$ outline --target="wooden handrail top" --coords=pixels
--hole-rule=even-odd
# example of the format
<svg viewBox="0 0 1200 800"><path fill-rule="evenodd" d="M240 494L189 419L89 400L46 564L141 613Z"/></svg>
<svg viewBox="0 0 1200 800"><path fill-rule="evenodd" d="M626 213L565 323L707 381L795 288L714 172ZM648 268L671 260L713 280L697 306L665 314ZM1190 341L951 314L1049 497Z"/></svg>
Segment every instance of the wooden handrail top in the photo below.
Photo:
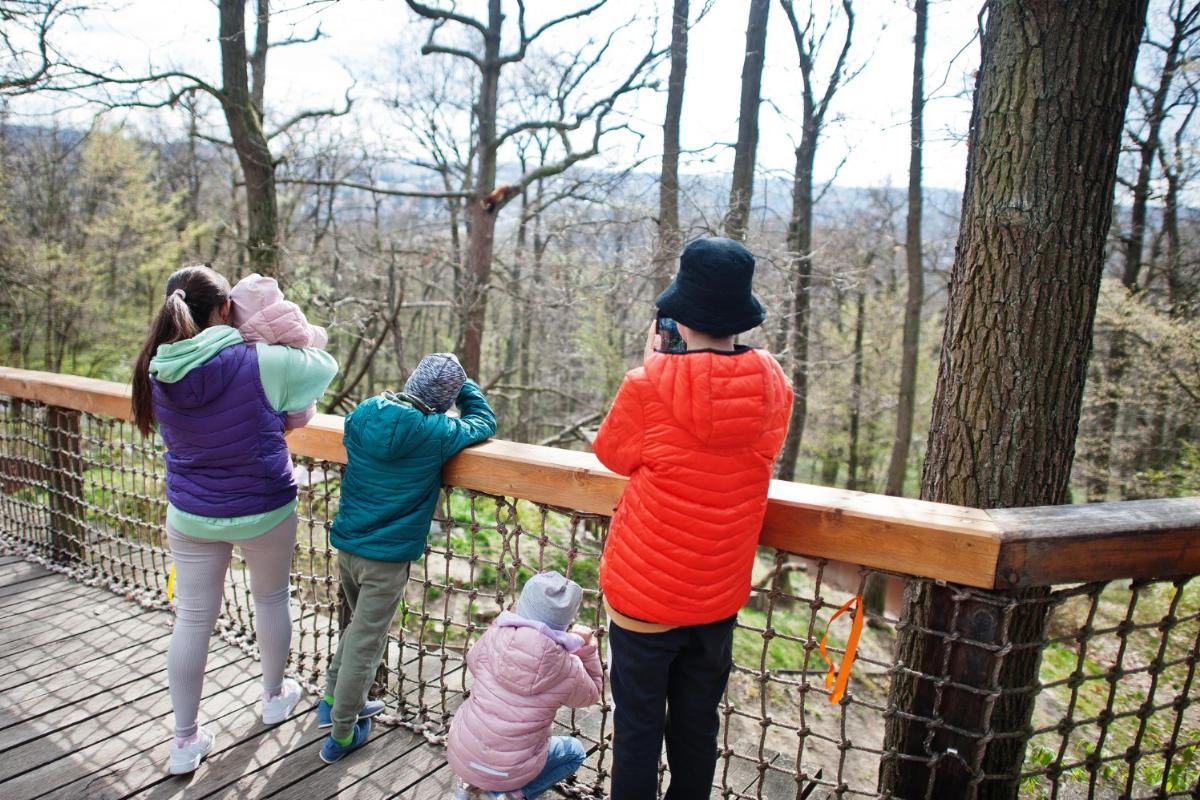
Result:
<svg viewBox="0 0 1200 800"><path fill-rule="evenodd" d="M983 510L784 481L772 481L761 541L765 545L812 558L822 558L975 587L1004 589L1074 582L1200 574L1200 497L1019 509ZM592 454L493 439L465 451L447 463L443 478L447 485L595 514L611 515L627 479L606 469ZM0 394L123 420L131 420L128 385L68 375L0 367ZM293 454L345 464L341 416L317 414L307 427L287 435Z"/></svg>

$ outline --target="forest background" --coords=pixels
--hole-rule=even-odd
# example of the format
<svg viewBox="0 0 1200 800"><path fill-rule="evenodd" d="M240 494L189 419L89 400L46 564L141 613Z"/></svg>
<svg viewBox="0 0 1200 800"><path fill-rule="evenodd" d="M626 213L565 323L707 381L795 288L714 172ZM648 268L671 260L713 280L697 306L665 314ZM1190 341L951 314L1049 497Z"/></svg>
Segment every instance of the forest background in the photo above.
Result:
<svg viewBox="0 0 1200 800"><path fill-rule="evenodd" d="M742 237L759 258L756 289L772 313L744 342L769 347L802 391L780 476L855 489L917 495L935 382L949 269L954 257L974 75L979 63L978 8L961 0L790 2L417 2L225 0L179 4L164 18L162 4L2 0L0 36L0 364L124 380L171 270L193 260L209 261L232 279L256 271L274 274L314 322L327 326L342 372L321 405L343 412L361 398L398 384L424 352L458 351L495 401L503 438L582 448L641 349L656 290L669 278L680 243L704 234ZM1200 215L1196 211L1199 2L1153 1L1130 100L1072 483L1073 500L1200 494Z"/></svg>

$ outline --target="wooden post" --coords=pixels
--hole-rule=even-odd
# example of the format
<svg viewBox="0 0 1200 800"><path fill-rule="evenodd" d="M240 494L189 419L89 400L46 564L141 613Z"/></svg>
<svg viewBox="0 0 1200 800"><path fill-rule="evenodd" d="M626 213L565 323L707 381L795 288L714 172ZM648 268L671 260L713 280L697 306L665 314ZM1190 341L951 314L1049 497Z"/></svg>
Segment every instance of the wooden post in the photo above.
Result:
<svg viewBox="0 0 1200 800"><path fill-rule="evenodd" d="M52 557L61 564L80 557L84 540L85 510L83 487L82 441L80 431L81 412L57 406L48 406L46 419L50 494L50 528Z"/></svg>

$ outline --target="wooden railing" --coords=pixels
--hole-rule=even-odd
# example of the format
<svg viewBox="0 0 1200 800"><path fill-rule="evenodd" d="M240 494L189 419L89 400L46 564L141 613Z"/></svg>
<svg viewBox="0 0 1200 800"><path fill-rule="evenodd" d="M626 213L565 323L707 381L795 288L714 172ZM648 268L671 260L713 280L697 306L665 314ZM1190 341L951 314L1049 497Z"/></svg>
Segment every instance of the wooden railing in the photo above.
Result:
<svg viewBox="0 0 1200 800"><path fill-rule="evenodd" d="M1013 509L986 510L775 480L771 485L762 545L825 559L986 589L1004 589L1074 582L1200 574L1200 497ZM591 454L493 439L466 451L448 463L443 478L447 485L597 514L611 515L627 479L608 470ZM0 367L0 394L123 420L131 420L129 386L76 376ZM306 427L287 435L293 454L345 464L342 417L319 413Z"/></svg>
<svg viewBox="0 0 1200 800"><path fill-rule="evenodd" d="M982 510L773 480L760 544L778 554L756 574L756 591L737 633L760 654L737 667L727 703L721 789L727 797L793 796L815 779L835 796L873 795L853 761L866 758L880 774L879 794L907 797L897 786L922 786L935 797L1012 796L1019 791L1056 793L1074 783L1116 788L1131 797L1188 796L1177 780L1200 782L1200 724L1192 698L1200 641L1200 540L1200 498L1002 510ZM536 567L558 552L568 569L585 569L626 481L607 470L590 454L495 440L470 448L449 462L442 478L470 507L455 512L448 493L438 518L446 536L430 543L412 607L419 626L398 631L393 682L383 687L401 713L433 728L445 722L468 681L453 669L481 625L477 603L510 601L531 555L521 548L537 540ZM161 515L162 498L103 475L113 450L157 457L156 444L138 444L131 432L128 386L78 377L0 367L0 397L8 397L0 443L7 506L0 506L0 536L13 547L112 574L126 546L166 559L161 547L145 545ZM822 664L814 652L827 611L877 579L908 581L908 603L898 617L870 612L878 639L859 660L877 689L849 693L841 705L842 731L823 734L804 713L806 697L821 695ZM297 573L310 582L313 614L335 616L326 529L337 497L309 486L303 495L311 538L298 557ZM345 461L341 417L320 414L305 428L288 434L289 446L322 487ZM595 744L591 789L601 791L606 773L607 710L598 718L568 723ZM314 622L308 646L302 624L297 662L316 679L331 644ZM404 651L411 646L422 659L438 652L441 666L436 679L416 677L418 701L405 689ZM1006 670L1024 652L1053 655L1028 682L1013 684ZM1124 712L1121 691L1126 676L1150 677L1139 706ZM968 730L945 708L965 698L979 702L981 722ZM160 567L137 569L130 556L129 580L157 593ZM1175 714L1173 733L1146 734L1150 711ZM811 762L827 743L838 774L818 779ZM1139 618L1138 597L1171 596L1149 621ZM502 540L502 552L480 555L472 539L479 531ZM752 745L729 737L742 721L762 731ZM1015 739L1023 744L1005 764L995 760L996 744ZM886 724L923 725L918 737L881 733ZM1102 636L1117 642L1113 663L1097 663ZM739 674L757 685L755 701L735 695ZM841 564L854 565L850 590L830 578ZM141 465L132 469L151 487L160 467ZM847 720L868 719L870 732L852 736ZM49 544L19 528L29 524L46 528ZM604 622L594 586L588 592L596 623ZM796 555L812 566L798 589ZM1144 664L1127 653L1131 641L1148 652ZM1094 688L1108 700L1093 709L1086 694ZM1048 712L1034 701L1061 693ZM448 628L462 629L461 642L446 637ZM428 702L425 691L435 685L441 699ZM522 500L536 510L540 524L523 510ZM1182 692L1162 700L1166 684ZM20 409L18 401L46 411Z"/></svg>

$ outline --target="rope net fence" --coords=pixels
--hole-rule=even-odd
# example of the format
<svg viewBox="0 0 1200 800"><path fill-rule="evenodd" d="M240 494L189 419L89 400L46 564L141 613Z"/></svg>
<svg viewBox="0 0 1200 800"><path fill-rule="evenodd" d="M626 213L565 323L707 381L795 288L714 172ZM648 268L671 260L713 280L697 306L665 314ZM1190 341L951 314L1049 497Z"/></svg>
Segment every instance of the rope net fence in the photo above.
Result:
<svg viewBox="0 0 1200 800"><path fill-rule="evenodd" d="M734 635L734 667L723 702L715 795L726 798L939 797L935 781L958 775L964 796L1194 798L1200 790L1200 578L1073 584L1003 594L759 548L750 600L740 613ZM406 725L439 744L471 684L463 655L499 612L514 602L526 579L541 569L558 569L585 588L579 622L598 629L602 658L606 652L598 567L608 525L603 516L447 486L439 502L423 560L415 563L373 691L388 704L387 723ZM13 398L0 398L0 546L93 585L103 586L147 606L167 608L171 559L163 528L166 508L161 444L124 422ZM294 630L291 668L312 690L321 689L344 616L329 530L337 510L342 464L296 456L300 525L292 575ZM557 733L572 733L585 743L590 757L566 791L602 798L611 764L612 705L607 692L600 706L559 713ZM253 611L245 565L235 548L218 634L254 653ZM857 594L870 598L848 688L838 704L831 704L821 643L828 627L828 653L835 662L843 660L851 630L849 613L829 625L834 612Z"/></svg>

